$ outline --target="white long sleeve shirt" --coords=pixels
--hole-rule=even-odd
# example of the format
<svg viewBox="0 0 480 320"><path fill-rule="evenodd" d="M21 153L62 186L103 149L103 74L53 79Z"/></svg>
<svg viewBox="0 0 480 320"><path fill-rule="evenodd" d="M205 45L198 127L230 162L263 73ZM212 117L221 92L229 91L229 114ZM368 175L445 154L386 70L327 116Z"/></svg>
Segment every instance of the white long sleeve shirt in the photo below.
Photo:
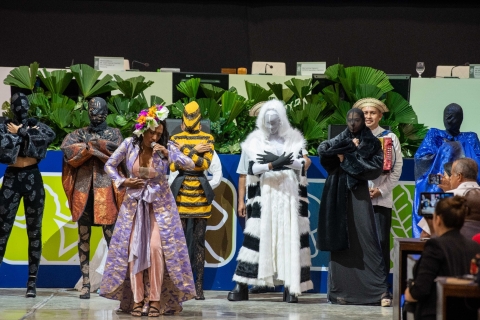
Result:
<svg viewBox="0 0 480 320"><path fill-rule="evenodd" d="M378 188L381 194L379 197L372 199L372 205L376 205L391 208L393 207L393 197L392 192L396 185L397 185L402 172L403 163L403 159L401 150L401 146L397 136L394 133L390 132L384 136L391 137L393 145L393 154L392 161L394 162L393 169L390 173L380 175L377 179L373 180L369 183L370 187ZM386 130L379 126L376 129L372 130L373 136L379 136Z"/></svg>

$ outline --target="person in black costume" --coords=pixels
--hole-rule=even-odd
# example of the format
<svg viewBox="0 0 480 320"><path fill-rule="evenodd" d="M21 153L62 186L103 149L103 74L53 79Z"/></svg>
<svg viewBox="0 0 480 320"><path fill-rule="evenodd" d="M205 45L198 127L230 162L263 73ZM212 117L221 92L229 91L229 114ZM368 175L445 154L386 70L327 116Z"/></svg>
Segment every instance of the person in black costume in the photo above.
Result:
<svg viewBox="0 0 480 320"><path fill-rule="evenodd" d="M331 252L329 267L328 288L328 300L335 304L373 304L378 305L388 293L387 277L384 266L381 249L374 218L374 214L368 187L368 181L378 178L383 170L383 152L379 141L366 126L363 112L359 109L353 108L347 114L347 120L348 128L335 138L322 142L318 148L321 164L328 173L321 199L317 237L317 246L319 250Z"/></svg>
<svg viewBox="0 0 480 320"><path fill-rule="evenodd" d="M415 319L436 319L436 284L435 279L439 276L462 276L469 273L471 260L478 253L480 253L480 245L474 241L461 235L460 230L464 223L465 217L468 213L467 201L464 197L458 196L443 198L437 203L433 217L433 226L437 237L426 241L421 257L415 265L413 272L414 277L413 282L405 292L405 300L410 303L416 302L415 311ZM464 306L456 316L462 314L462 319L471 318L465 314L469 310ZM474 309L474 317L476 318L478 310Z"/></svg>
<svg viewBox="0 0 480 320"><path fill-rule="evenodd" d="M21 93L16 93L11 98L11 110L15 118L6 120L4 124L0 124L0 163L8 164L0 191L0 264L3 262L8 240L12 230L20 201L23 197L28 243L28 254L29 258L28 265L28 276L26 297L36 297L36 283L42 248L42 240L41 236L43 212L45 201L45 192L42 178L37 163L46 156L47 147L55 138L55 134L51 128L33 118L28 118L29 102L26 96Z"/></svg>

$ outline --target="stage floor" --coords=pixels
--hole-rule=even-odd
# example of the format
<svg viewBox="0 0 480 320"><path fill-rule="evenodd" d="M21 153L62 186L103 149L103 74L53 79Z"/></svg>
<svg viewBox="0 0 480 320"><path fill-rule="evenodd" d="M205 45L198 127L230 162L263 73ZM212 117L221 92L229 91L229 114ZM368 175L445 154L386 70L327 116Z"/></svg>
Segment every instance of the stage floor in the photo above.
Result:
<svg viewBox="0 0 480 320"><path fill-rule="evenodd" d="M332 305L326 302L326 294L307 294L300 296L298 304L292 304L282 303L282 293L271 293L250 295L250 301L238 302L230 302L226 299L227 291L205 291L206 301L189 301L185 303L183 312L174 316L165 316L165 319L285 319L295 320L318 319L352 320L357 319L392 319L393 309L374 306L348 306ZM132 319L131 315L115 312L118 302L100 297L96 294L92 294L90 300L79 300L77 291L64 289L37 289L37 298L24 298L25 289L0 289L0 320L21 319L49 320L54 319L80 319L97 320ZM141 317L145 320L149 317Z"/></svg>

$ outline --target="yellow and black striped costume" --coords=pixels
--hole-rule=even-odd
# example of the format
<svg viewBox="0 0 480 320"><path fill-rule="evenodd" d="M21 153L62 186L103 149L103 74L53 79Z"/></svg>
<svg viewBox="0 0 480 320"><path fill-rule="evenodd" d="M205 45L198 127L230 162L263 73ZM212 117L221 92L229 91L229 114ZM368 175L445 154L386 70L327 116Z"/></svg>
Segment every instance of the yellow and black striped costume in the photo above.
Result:
<svg viewBox="0 0 480 320"><path fill-rule="evenodd" d="M176 201L179 213L181 218L209 218L211 215L211 203L208 202L200 179L204 179L209 189L210 187L203 172L209 168L213 155L213 145L214 141L213 136L207 133L200 131L200 110L196 102L191 102L185 106L183 118L186 131L172 136L171 140L181 145L180 150L194 161L195 167L193 171L185 171L174 163L170 164L170 171L180 171L179 176L184 176L184 179L176 197ZM206 152L202 154L197 152L194 147L201 143L207 143L212 145L212 151Z"/></svg>

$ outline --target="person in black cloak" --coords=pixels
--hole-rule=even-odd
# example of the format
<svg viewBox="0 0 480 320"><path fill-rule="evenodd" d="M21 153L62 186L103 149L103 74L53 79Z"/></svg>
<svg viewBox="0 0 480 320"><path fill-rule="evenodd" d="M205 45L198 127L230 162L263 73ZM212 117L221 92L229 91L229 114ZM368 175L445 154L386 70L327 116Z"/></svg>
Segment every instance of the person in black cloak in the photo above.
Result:
<svg viewBox="0 0 480 320"><path fill-rule="evenodd" d="M319 221L317 237L317 248L322 251L330 251L329 273L328 280L328 300L334 304L359 304L390 305L391 301L388 292L387 275L383 266L383 258L374 218L374 213L368 189L368 181L379 177L383 169L383 153L380 142L366 125L363 112L359 109L353 108L347 114L347 129L334 138L321 143L318 149L321 164L328 173L322 195L319 214Z"/></svg>
<svg viewBox="0 0 480 320"><path fill-rule="evenodd" d="M5 255L8 240L15 222L16 215L20 202L23 198L26 228L28 239L28 275L26 297L36 297L36 285L37 275L41 258L42 246L42 221L45 202L45 192L42 177L37 164L46 156L47 149L56 136L51 128L35 119L27 117L30 105L27 97L22 93L15 93L11 98L11 110L14 118L6 120L4 124L0 124L0 163L8 164L3 179L3 183L0 190L0 265Z"/></svg>

